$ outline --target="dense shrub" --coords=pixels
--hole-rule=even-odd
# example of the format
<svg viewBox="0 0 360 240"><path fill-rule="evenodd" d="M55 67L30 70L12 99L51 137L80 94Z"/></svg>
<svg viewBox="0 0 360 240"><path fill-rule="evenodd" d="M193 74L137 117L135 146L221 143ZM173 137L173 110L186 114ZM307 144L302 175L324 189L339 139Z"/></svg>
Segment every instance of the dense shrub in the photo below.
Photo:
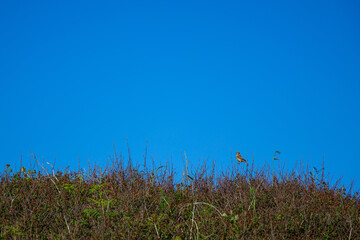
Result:
<svg viewBox="0 0 360 240"><path fill-rule="evenodd" d="M115 157L111 167L105 169L93 168L86 175L83 171L73 172L60 172L48 171L38 162L41 170L31 171L21 168L19 172L13 173L8 165L1 175L0 194L0 239L188 239L360 239L360 195L337 185L331 187L322 173L307 171L297 175L298 170L288 173L275 172L270 166L257 171L251 166L241 165L223 174L215 174L214 166L209 170L205 164L194 172L185 172L183 181L175 181L174 171L168 167L146 168L133 167L130 160L125 166L123 159Z"/></svg>

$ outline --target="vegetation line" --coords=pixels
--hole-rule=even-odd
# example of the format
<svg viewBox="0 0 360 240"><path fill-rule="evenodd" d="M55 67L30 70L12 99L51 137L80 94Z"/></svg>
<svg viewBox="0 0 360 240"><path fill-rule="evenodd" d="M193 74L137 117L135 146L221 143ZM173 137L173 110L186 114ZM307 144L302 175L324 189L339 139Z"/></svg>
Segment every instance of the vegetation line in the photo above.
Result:
<svg viewBox="0 0 360 240"><path fill-rule="evenodd" d="M52 165L52 173L32 154L41 171L27 170L23 165L17 173L8 163L0 176L0 239L69 239L110 239L271 239L360 239L360 203L359 192L352 192L352 185L346 188L338 183L330 185L324 166L319 170L315 168L295 169L291 171L274 170L274 161L281 161L278 157L279 152L275 152L271 166L265 165L259 170L254 168L254 162L246 166L246 171L236 165L222 173L215 172L215 163L209 170L205 162L197 169L189 168L191 161L184 152L184 171L177 182L174 169L169 169L169 165L158 166L154 163L146 165L146 151L143 167L135 166L131 158L125 161L122 154L117 154L114 147L115 152L111 167L104 170L89 167L85 174L84 170L74 171L55 171ZM235 160L239 164L244 164Z"/></svg>

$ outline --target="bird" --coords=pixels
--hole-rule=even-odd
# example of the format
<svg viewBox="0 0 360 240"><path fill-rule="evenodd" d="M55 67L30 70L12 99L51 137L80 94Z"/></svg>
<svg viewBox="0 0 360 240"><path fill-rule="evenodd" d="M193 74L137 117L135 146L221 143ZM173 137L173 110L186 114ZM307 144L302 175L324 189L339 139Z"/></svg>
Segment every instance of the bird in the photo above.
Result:
<svg viewBox="0 0 360 240"><path fill-rule="evenodd" d="M243 162L247 164L248 165L247 161L240 155L240 152L236 152L236 158L239 163L242 163Z"/></svg>

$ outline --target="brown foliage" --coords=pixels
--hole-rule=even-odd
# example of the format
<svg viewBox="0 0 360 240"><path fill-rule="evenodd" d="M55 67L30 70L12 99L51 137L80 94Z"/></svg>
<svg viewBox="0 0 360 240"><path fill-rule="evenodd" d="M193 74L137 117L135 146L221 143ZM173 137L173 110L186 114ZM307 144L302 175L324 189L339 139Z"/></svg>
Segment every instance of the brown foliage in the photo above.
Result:
<svg viewBox="0 0 360 240"><path fill-rule="evenodd" d="M246 172L239 165L226 174L215 174L214 165L210 174L205 165L189 175L183 182L176 182L173 170L165 167L156 169L133 167L130 160L125 168L123 160L115 156L112 166L104 170L94 168L87 175L82 171L49 173L27 171L23 168L18 173L12 174L8 165L1 176L0 189L0 239L360 239L360 199L358 193L351 194L344 189L329 185L324 178L324 174L318 179L314 174L308 171L300 176L294 172L273 174L271 168L254 170L252 166L246 167Z"/></svg>

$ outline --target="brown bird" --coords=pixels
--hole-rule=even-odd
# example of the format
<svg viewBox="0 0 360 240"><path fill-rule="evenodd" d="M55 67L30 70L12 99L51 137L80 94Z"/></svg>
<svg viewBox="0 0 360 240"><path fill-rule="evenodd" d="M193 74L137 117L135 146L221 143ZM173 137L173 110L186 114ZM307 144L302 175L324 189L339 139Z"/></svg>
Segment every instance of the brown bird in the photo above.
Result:
<svg viewBox="0 0 360 240"><path fill-rule="evenodd" d="M236 158L239 163L245 162L244 163L248 164L246 160L240 155L240 152L236 152Z"/></svg>

